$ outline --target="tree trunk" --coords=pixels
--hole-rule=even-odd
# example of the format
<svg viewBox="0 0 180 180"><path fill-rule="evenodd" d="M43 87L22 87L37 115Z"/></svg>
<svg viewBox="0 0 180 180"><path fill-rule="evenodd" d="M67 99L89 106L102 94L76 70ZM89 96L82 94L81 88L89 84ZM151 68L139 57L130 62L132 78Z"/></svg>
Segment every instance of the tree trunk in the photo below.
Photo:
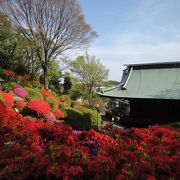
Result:
<svg viewBox="0 0 180 180"><path fill-rule="evenodd" d="M43 67L44 77L44 89L48 89L49 83L48 74L48 70L47 66L45 66Z"/></svg>
<svg viewBox="0 0 180 180"><path fill-rule="evenodd" d="M88 89L88 101L89 105L90 105L92 97L92 90L90 86Z"/></svg>

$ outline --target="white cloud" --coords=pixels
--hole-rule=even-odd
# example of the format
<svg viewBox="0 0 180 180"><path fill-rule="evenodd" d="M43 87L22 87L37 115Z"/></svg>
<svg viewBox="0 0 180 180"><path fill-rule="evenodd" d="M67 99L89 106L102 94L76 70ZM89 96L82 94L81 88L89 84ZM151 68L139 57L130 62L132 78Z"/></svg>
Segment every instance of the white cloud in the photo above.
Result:
<svg viewBox="0 0 180 180"><path fill-rule="evenodd" d="M109 78L109 79L118 80L120 81L121 77L122 71L125 67L124 68L123 64L134 63L154 62L173 61L180 61L180 41L168 42L155 42L147 43L149 42L144 42L144 37L140 39L140 37L132 35L126 35L128 36L123 36L123 38L116 38L109 39L109 43L99 46L94 46L89 49L89 53L94 55L101 60L101 61L106 67L110 69ZM147 37L150 41L154 37Z"/></svg>

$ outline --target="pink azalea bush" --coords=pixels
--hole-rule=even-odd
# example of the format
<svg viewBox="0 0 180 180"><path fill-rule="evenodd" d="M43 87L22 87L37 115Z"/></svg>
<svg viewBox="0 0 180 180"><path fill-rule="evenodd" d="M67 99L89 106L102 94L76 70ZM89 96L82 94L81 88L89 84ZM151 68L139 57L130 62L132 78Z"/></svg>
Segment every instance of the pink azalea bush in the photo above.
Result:
<svg viewBox="0 0 180 180"><path fill-rule="evenodd" d="M52 123L55 123L56 121L56 117L52 115L48 115L50 116L46 116L46 119Z"/></svg>
<svg viewBox="0 0 180 180"><path fill-rule="evenodd" d="M19 97L23 98L27 97L28 93L27 92L24 88L19 85L17 86L15 86L14 90L13 88L13 93Z"/></svg>

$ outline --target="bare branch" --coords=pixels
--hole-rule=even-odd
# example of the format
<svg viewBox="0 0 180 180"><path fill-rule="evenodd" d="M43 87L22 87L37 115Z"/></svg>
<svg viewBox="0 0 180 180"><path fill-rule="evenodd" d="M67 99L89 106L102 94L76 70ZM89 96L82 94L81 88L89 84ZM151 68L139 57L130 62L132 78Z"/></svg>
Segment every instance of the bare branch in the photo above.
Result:
<svg viewBox="0 0 180 180"><path fill-rule="evenodd" d="M73 49L80 49L86 47L90 43L93 38L97 37L96 32L92 31L91 27L86 23L78 2L75 0L5 0L1 2L4 13L11 19L14 24L31 43L37 51L42 66L47 69L53 60L60 54L68 50Z"/></svg>

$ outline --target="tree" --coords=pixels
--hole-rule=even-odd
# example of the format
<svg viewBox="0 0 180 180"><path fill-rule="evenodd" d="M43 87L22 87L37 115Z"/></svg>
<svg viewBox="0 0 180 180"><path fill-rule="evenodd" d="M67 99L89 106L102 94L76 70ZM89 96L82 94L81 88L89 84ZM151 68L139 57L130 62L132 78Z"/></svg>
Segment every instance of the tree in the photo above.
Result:
<svg viewBox="0 0 180 180"><path fill-rule="evenodd" d="M0 66L5 69L8 69L15 70L18 68L22 67L24 63L23 61L24 53L24 47L22 47L22 43L24 39L19 32L17 32L15 28L12 25L10 21L7 16L0 12Z"/></svg>
<svg viewBox="0 0 180 180"><path fill-rule="evenodd" d="M89 56L87 53L86 56L80 56L75 59L77 60L72 61L71 64L71 71L76 74L79 79L84 87L84 92L87 91L88 98L89 102L93 95L96 87L97 87L101 84L103 80L107 78L108 74L108 69L106 69L104 65L101 64L99 60L94 57L96 56Z"/></svg>
<svg viewBox="0 0 180 180"><path fill-rule="evenodd" d="M72 82L70 76L65 76L64 79L64 85L63 83L64 90L64 94L68 94L66 95L70 94L70 91L72 87Z"/></svg>
<svg viewBox="0 0 180 180"><path fill-rule="evenodd" d="M39 58L43 71L44 75L44 85L47 90L48 87L48 71L53 61L60 55L64 52L68 50L81 48L86 47L93 38L97 36L96 32L92 31L91 27L86 23L79 4L77 0L3 0L1 3L3 11L12 21L14 25L18 27L23 34L26 39L31 42L36 49L38 53L37 54Z"/></svg>
<svg viewBox="0 0 180 180"><path fill-rule="evenodd" d="M6 16L2 13L0 11L0 42L6 40L4 39L10 38L8 37L12 35L11 29L12 31L11 23L7 17L8 16Z"/></svg>

